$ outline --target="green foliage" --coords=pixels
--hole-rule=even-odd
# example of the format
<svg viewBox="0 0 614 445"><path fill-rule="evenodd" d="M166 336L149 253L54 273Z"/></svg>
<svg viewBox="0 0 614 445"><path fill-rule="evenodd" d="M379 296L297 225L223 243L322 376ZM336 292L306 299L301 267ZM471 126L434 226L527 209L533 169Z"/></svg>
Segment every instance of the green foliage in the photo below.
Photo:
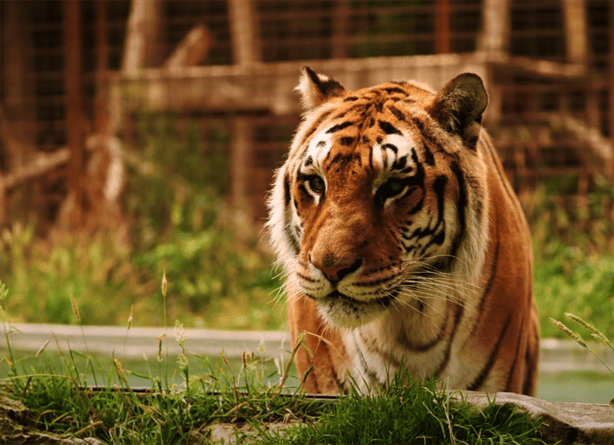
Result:
<svg viewBox="0 0 614 445"><path fill-rule="evenodd" d="M438 443L479 444L502 443L512 444L539 443L538 437L539 421L532 421L527 414L519 414L508 406L496 407L492 404L482 411L464 404L460 393L455 394L439 387L437 381L416 382L399 372L384 393L364 397L354 390L350 396L341 398L332 410L321 414L315 422L301 424L278 434L267 434L264 441L255 443L278 444L347 444Z"/></svg>
<svg viewBox="0 0 614 445"><path fill-rule="evenodd" d="M228 192L227 154L214 148L228 143L229 133L221 121L210 125L208 139L203 138L198 125L187 124L182 140L176 133L177 124L174 118L143 115L138 121L135 147L126 147L128 181L123 196L125 213L130 215L132 245L119 244L112 233L104 233L90 239L76 239L68 236L50 243L35 238L33 225L24 226L18 223L3 231L0 238L0 274L13 291L5 303L15 321L32 322L75 323L76 319L71 307L71 294L76 301L85 324L124 325L126 315L134 305L135 325L161 325L158 284L165 270L169 279L169 318L182 318L187 326L226 329L277 329L286 321L281 307L271 303L281 283L272 269L273 260L262 241L248 224L241 225L240 215L234 214L219 196Z"/></svg>
<svg viewBox="0 0 614 445"><path fill-rule="evenodd" d="M536 261L535 266L534 290L538 306L541 325L542 337L555 337L564 338L564 334L549 323L550 318L561 319L566 311L578 314L582 318L589 320L602 332L613 333L614 260L613 256L590 256L584 251L576 247L570 247L560 244L552 244L546 248L544 254L549 260Z"/></svg>
<svg viewBox="0 0 614 445"><path fill-rule="evenodd" d="M85 324L99 324L125 317L132 302L147 289L140 283L127 255L116 250L110 235L101 235L84 242L66 236L53 247L43 241L35 240L33 226L24 227L16 222L11 229L3 231L0 243L0 255L8 260L0 265L0 272L12 291L5 301L6 308L15 321L30 322L73 323L77 321L71 307L71 294L75 297Z"/></svg>
<svg viewBox="0 0 614 445"><path fill-rule="evenodd" d="M550 318L561 319L565 312L572 312L594 324L602 332L614 334L614 319L613 314L614 298L614 190L604 178L597 178L596 190L587 195L585 200L569 199L547 193L547 189L554 186L546 183L533 192L530 197L522 200L532 229L534 260L534 292L538 306L542 333L542 337L555 337L564 338L564 334L549 322Z"/></svg>

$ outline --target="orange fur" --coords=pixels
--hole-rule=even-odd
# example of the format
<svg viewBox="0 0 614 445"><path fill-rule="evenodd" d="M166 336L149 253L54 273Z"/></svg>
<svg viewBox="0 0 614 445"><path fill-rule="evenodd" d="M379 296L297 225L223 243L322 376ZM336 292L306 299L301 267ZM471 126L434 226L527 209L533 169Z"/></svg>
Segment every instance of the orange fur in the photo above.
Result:
<svg viewBox="0 0 614 445"><path fill-rule="evenodd" d="M362 390L378 389L402 366L415 378L439 377L452 388L535 394L539 347L538 324L532 292L531 244L527 223L487 134L480 128L481 117L488 100L480 78L471 74L458 75L437 93L420 84L411 82L391 82L353 92L346 91L338 82L305 68L299 87L307 111L295 137L287 161L278 172L269 203L271 239L287 272L288 320L294 346L305 332L304 348L299 348L295 361L299 373L305 376L304 391L316 393L341 392L352 379Z"/></svg>

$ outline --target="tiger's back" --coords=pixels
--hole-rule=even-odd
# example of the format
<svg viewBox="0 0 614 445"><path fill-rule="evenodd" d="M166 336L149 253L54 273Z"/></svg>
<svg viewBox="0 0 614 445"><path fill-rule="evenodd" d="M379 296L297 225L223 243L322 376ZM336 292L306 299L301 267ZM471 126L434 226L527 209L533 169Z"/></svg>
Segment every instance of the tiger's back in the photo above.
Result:
<svg viewBox="0 0 614 445"><path fill-rule="evenodd" d="M298 349L295 361L300 374L309 371L304 384L307 392L339 392L347 383L350 376L364 388L381 386L401 365L415 378L439 377L451 388L498 391L534 394L539 350L538 325L532 293L531 245L527 223L490 140L479 124L488 100L480 78L470 74L459 75L436 94L424 85L411 82L391 82L354 92L346 91L339 83L306 68L298 88L307 111L295 137L286 162L278 171L269 203L271 239L287 272L288 320L294 345L305 332L304 347Z"/></svg>

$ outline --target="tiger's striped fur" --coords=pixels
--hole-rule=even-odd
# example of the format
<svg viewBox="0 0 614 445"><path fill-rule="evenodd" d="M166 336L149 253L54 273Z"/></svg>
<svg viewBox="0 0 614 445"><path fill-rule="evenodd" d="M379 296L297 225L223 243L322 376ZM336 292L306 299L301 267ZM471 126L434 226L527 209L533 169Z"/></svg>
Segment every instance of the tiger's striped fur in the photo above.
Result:
<svg viewBox="0 0 614 445"><path fill-rule="evenodd" d="M271 240L287 273L288 322L294 345L304 331L306 348L299 348L295 361L299 373L307 373L304 390L313 393L334 393L343 390L351 376L363 389L381 387L401 365L415 378L439 377L451 388L535 394L539 346L538 322L532 292L532 258L529 230L522 211L489 138L479 123L488 100L481 78L473 74L460 74L437 93L417 82L391 82L353 92L345 90L338 82L304 67L299 87L306 113L292 143L287 161L277 172L269 203Z"/></svg>

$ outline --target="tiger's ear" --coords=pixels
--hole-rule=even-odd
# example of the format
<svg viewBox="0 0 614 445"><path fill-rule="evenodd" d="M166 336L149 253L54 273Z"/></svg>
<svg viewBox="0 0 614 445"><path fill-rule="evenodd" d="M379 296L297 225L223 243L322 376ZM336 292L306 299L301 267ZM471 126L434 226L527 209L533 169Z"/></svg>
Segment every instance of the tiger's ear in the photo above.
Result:
<svg viewBox="0 0 614 445"><path fill-rule="evenodd" d="M475 149L480 132L482 115L488 103L488 97L481 79L477 74L465 73L454 78L438 92L429 112L441 125L448 132L462 137L470 149Z"/></svg>
<svg viewBox="0 0 614 445"><path fill-rule="evenodd" d="M316 73L308 67L304 66L302 69L302 73L299 84L296 89L301 95L301 102L305 111L322 104L335 97L343 95L346 90L339 82L324 75Z"/></svg>

